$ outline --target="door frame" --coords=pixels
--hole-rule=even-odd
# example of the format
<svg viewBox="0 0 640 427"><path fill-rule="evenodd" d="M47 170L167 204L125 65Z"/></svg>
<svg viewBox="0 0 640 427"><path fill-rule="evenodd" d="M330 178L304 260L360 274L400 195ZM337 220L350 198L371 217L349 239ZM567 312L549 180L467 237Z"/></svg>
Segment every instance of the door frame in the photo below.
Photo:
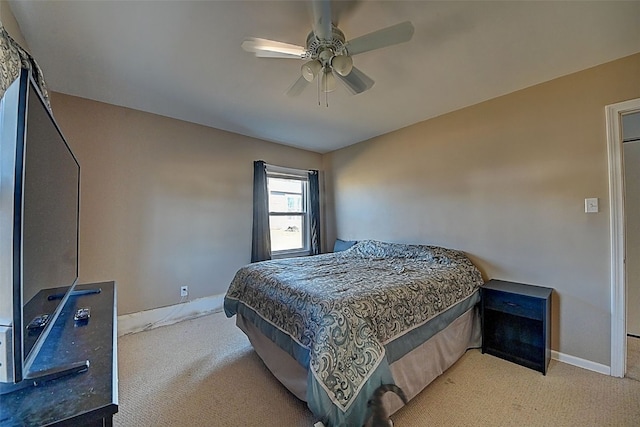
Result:
<svg viewBox="0 0 640 427"><path fill-rule="evenodd" d="M610 375L616 377L624 377L626 370L626 282L625 259L625 225L624 202L624 171L623 154L622 115L640 111L640 98L605 106L608 156L609 184L610 232L611 256L610 260L611 302L611 354Z"/></svg>

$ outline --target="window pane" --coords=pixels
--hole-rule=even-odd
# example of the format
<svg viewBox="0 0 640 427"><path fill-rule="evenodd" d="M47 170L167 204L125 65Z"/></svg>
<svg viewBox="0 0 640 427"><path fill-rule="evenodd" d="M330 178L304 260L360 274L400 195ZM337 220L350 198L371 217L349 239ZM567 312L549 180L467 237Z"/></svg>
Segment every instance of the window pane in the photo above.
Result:
<svg viewBox="0 0 640 427"><path fill-rule="evenodd" d="M271 244L272 251L281 251L286 250L305 249L304 241L303 218L302 216L289 216L271 215L270 218Z"/></svg>
<svg viewBox="0 0 640 427"><path fill-rule="evenodd" d="M305 206L303 192L305 182L300 180L276 178L268 178L269 200L269 210L272 212L295 212L300 213L305 212Z"/></svg>

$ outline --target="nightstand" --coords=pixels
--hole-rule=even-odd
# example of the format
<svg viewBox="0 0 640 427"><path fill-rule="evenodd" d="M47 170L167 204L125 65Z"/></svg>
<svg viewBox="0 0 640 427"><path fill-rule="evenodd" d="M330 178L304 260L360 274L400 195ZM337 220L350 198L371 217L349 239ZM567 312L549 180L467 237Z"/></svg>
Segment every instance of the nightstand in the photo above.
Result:
<svg viewBox="0 0 640 427"><path fill-rule="evenodd" d="M499 280L491 280L482 286L482 352L487 353L541 372L546 375L547 368L550 360L550 332L551 300L552 288L524 284Z"/></svg>

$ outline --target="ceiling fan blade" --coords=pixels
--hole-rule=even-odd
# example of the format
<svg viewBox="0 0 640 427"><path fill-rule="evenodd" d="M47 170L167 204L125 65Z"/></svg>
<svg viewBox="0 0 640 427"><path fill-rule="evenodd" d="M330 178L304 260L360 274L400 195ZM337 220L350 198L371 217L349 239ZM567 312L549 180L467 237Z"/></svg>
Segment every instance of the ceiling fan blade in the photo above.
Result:
<svg viewBox="0 0 640 427"><path fill-rule="evenodd" d="M375 84L374 80L369 77L364 73L357 68L353 67L350 73L346 76L342 76L337 73L333 74L340 79L345 85L350 92L355 95L363 92L372 88Z"/></svg>
<svg viewBox="0 0 640 427"><path fill-rule="evenodd" d="M298 60L302 58L302 56L300 55L295 55L283 53L269 51L263 50L265 51L258 51L254 52L254 53L256 57L267 58L273 58L290 59L294 59Z"/></svg>
<svg viewBox="0 0 640 427"><path fill-rule="evenodd" d="M312 28L317 38L321 40L332 40L331 4L331 0L313 0L312 4L313 24Z"/></svg>
<svg viewBox="0 0 640 427"><path fill-rule="evenodd" d="M244 40L241 46L245 51L253 53L257 56L262 57L272 57L301 58L305 53L305 48L301 46L266 39L250 37ZM286 56L274 56L274 54L284 55Z"/></svg>
<svg viewBox="0 0 640 427"><path fill-rule="evenodd" d="M414 26L410 21L407 21L385 28L378 30L351 40L346 44L347 50L351 56L361 53L409 41L412 37L414 32Z"/></svg>
<svg viewBox="0 0 640 427"><path fill-rule="evenodd" d="M301 94L306 87L307 87L309 83L304 77L300 76L292 86L286 92L287 96L291 97L295 97Z"/></svg>

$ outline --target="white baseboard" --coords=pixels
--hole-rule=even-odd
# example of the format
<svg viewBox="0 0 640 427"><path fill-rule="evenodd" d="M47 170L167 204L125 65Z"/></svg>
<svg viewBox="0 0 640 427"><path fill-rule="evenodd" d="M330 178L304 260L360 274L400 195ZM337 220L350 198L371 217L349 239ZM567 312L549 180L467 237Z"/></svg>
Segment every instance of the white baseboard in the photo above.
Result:
<svg viewBox="0 0 640 427"><path fill-rule="evenodd" d="M118 336L142 331L168 325L212 313L221 311L223 308L224 295L213 295L174 305L118 316Z"/></svg>
<svg viewBox="0 0 640 427"><path fill-rule="evenodd" d="M573 356L565 354L552 350L551 353L551 358L555 360L588 370L607 375L611 375L611 367L598 363Z"/></svg>
<svg viewBox="0 0 640 427"><path fill-rule="evenodd" d="M222 311L223 307L224 295L214 295L170 306L134 313L118 316L118 336L129 334L168 325L182 321L217 312ZM552 359L581 368L607 375L611 375L611 368L605 365L562 353L552 350L551 355Z"/></svg>

